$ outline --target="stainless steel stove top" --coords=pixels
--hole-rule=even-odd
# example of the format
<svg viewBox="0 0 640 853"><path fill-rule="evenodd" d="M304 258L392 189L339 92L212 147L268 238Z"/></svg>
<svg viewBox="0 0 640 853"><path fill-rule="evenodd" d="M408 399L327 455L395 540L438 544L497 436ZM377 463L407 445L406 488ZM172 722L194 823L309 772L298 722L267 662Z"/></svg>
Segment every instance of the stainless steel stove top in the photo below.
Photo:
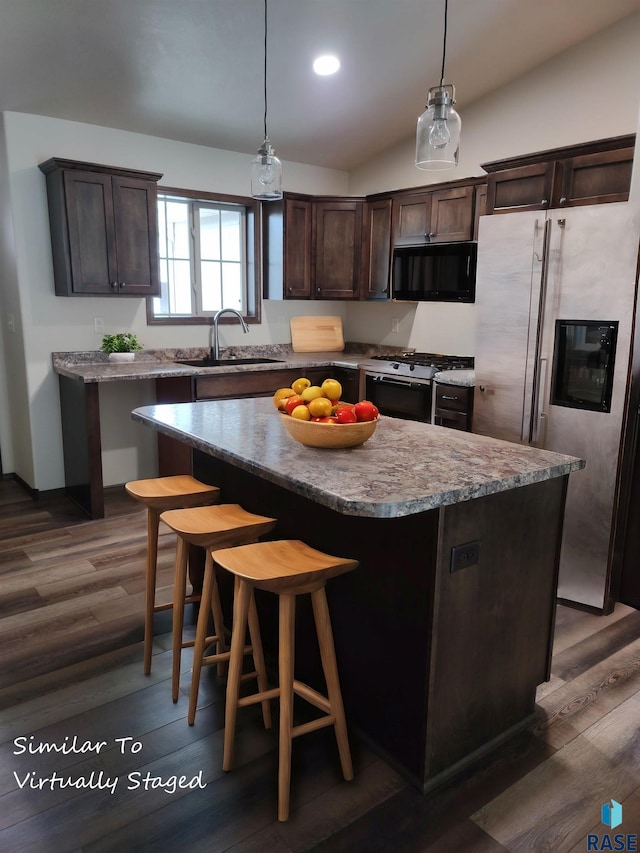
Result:
<svg viewBox="0 0 640 853"><path fill-rule="evenodd" d="M430 380L441 370L469 369L474 367L474 357L455 356L431 353L404 353L391 355L373 356L372 359L377 362L375 369L381 373L408 377L414 379Z"/></svg>

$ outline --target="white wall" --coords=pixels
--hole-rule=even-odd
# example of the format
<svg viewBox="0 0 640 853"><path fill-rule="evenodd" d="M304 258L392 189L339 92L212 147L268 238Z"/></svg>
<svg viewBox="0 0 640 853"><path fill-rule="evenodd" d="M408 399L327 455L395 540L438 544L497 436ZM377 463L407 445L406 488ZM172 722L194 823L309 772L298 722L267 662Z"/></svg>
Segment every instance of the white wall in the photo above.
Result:
<svg viewBox="0 0 640 853"><path fill-rule="evenodd" d="M160 185L248 195L249 161L244 155L73 122L10 112L4 114L5 170L0 162L0 179L6 177L1 200L3 233L7 229L9 249L3 255L5 347L11 379L4 382L0 373L0 402L5 387L10 401L11 431L4 415L0 421L4 469L19 474L29 485L41 490L61 487L64 482L57 378L50 367L52 351L97 350L102 336L94 331L93 317L104 317L105 331L133 330L147 348L207 345L206 327L147 327L144 299L136 298L61 298L54 295L45 180L37 165L53 156L164 173ZM152 475L153 454L147 429L129 422L131 407L153 401L153 384L140 382L124 390L122 385L102 386L101 397L105 484L119 483L136 476ZM285 162L286 190L343 196L348 186L346 173ZM289 341L288 318L296 313L312 313L307 303L279 304L264 311L268 322L251 328L252 344ZM246 343L239 328L224 327L224 344ZM6 315L11 310L17 326L15 335L6 334ZM12 220L15 233L15 253L11 251L10 226ZM326 312L327 304L317 307L320 313Z"/></svg>
<svg viewBox="0 0 640 853"><path fill-rule="evenodd" d="M406 142L354 171L349 175L349 194L360 195L484 174L481 163L550 148L636 132L640 99L640 12L627 18L484 99L460 110L462 122L460 163L455 169L432 173L418 170L414 166L415 138L411 127ZM390 343L425 351L458 354L474 353L475 344L475 312L472 305L422 304L407 312L401 324L401 334L391 335L392 318L403 316L393 304L370 307L350 306L347 315L347 335L350 340L369 340L372 327ZM455 68L449 68L451 78L455 83ZM416 117L422 106L416 104Z"/></svg>

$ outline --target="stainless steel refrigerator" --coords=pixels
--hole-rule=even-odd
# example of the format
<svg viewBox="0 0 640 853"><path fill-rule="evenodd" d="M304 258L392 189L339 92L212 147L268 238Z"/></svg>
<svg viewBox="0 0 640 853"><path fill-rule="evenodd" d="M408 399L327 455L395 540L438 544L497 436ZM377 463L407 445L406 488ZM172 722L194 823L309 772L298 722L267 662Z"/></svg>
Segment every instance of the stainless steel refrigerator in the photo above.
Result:
<svg viewBox="0 0 640 853"><path fill-rule="evenodd" d="M609 595L611 558L623 423L626 403L634 309L640 226L629 203L614 203L547 211L513 213L480 217L476 290L477 330L475 357L474 432L586 458L586 467L569 478L561 554L558 598L606 613L611 603Z"/></svg>

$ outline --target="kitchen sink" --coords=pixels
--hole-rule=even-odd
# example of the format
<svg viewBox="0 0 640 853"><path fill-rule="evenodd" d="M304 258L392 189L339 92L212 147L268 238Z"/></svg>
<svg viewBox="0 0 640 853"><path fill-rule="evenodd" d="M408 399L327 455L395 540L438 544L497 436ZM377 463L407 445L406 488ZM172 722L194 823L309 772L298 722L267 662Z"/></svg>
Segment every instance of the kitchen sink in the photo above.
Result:
<svg viewBox="0 0 640 853"><path fill-rule="evenodd" d="M200 367L211 367L254 364L273 363L282 363L282 360L267 358L238 358L214 359L208 357L194 360L177 360L176 363L189 366Z"/></svg>

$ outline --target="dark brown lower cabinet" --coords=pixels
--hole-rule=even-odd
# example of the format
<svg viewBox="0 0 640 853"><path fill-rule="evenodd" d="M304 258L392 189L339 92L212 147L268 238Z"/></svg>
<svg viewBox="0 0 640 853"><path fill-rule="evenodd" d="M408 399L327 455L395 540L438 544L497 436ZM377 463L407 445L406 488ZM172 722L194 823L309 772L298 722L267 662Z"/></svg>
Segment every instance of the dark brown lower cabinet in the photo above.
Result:
<svg viewBox="0 0 640 853"><path fill-rule="evenodd" d="M470 387L457 386L435 383L435 397L434 424L465 431L471 431L473 406L473 399L474 389Z"/></svg>

